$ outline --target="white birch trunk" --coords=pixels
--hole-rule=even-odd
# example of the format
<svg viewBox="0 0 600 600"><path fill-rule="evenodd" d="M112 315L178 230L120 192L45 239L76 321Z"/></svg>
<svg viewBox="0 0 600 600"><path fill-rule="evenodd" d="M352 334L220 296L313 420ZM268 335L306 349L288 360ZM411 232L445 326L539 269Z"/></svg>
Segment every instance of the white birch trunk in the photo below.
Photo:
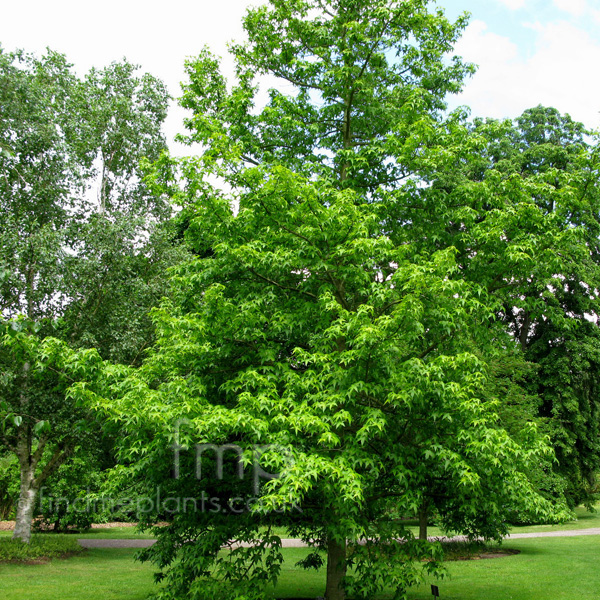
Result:
<svg viewBox="0 0 600 600"><path fill-rule="evenodd" d="M28 465L21 468L21 479L20 494L16 514L16 521L12 539L14 540L18 539L26 543L30 543L34 509L38 490L35 484L35 475L33 467Z"/></svg>

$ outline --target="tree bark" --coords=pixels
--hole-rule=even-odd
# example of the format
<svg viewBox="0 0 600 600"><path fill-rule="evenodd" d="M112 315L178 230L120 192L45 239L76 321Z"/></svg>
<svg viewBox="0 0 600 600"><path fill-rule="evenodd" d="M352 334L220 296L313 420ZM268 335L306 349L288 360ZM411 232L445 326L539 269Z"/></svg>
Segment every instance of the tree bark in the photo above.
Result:
<svg viewBox="0 0 600 600"><path fill-rule="evenodd" d="M346 564L346 543L340 543L333 539L329 539L327 543L327 566L326 583L325 600L345 600L345 591L342 585L342 581L346 574L347 569Z"/></svg>
<svg viewBox="0 0 600 600"><path fill-rule="evenodd" d="M18 427L17 440L15 448L20 470L20 493L16 513L16 521L12 539L18 539L26 543L30 543L33 514L37 490L35 488L35 475L36 463L31 460L31 431L26 423L21 423ZM19 401L21 412L26 413L29 402L27 394L30 365L28 361L23 364L23 379Z"/></svg>
<svg viewBox="0 0 600 600"><path fill-rule="evenodd" d="M38 490L35 484L35 468L30 465L24 465L21 463L21 471L20 494L16 514L16 520L12 540L20 540L25 543L29 543L31 538L31 534L33 515Z"/></svg>

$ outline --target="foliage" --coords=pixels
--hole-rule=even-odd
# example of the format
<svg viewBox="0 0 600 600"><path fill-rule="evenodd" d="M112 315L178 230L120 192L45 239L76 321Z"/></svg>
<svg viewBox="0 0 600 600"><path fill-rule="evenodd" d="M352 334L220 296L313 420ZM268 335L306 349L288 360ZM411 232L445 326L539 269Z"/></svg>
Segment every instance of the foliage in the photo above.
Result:
<svg viewBox="0 0 600 600"><path fill-rule="evenodd" d="M595 398L598 348L598 320L596 291L600 284L598 257L599 203L597 152L583 126L552 108L538 107L527 110L514 121L476 120L471 129L471 149L457 151L445 172L436 175L431 189L424 192L424 199L435 200L435 206L460 206L454 214L445 207L443 216L449 224L429 248L457 247L461 277L486 284L501 306L498 313L513 339L518 342L517 352L504 367L517 375L504 381L514 391L503 407L504 419L524 410L528 418L541 420L555 450L558 463L545 465L535 476L543 492L556 498L565 493L571 507L581 502L594 503L595 476L600 467L600 412ZM440 216L423 211L418 226L425 246L428 230L435 228ZM531 366L517 365L519 355Z"/></svg>
<svg viewBox="0 0 600 600"><path fill-rule="evenodd" d="M326 600L370 597L390 587L398 599L427 572L439 574L439 547L416 539L390 512L414 513L442 487L436 506L449 528L494 540L505 534L508 514L517 507L543 520L565 517L534 489L526 474L552 455L534 422L525 422L516 440L502 426L497 412L505 394L492 366L514 355L514 342L497 316L503 305L496 288L502 277L524 279L540 260L548 278L559 265L551 250L557 242L570 243L575 257L579 232L546 227L554 218L539 212L531 201L532 182L511 177L505 182L496 170L475 183L454 165L476 160L485 138L472 132L459 113L443 119L444 95L458 91L472 67L447 56L466 22L451 23L420 0L397 2L273 0L268 5L248 11L244 24L250 42L231 47L237 62L237 82L229 87L219 72L218 61L206 51L187 65L189 81L184 87L183 106L191 110L186 141L203 144L203 155L178 162L163 156L153 180L186 209L186 237L196 256L174 269L172 296L154 313L158 341L139 370L106 366L102 394L78 385L73 393L111 419L123 440L122 455L151 498L163 495L142 517L146 525L168 518L170 527L155 530L159 541L142 556L158 564L168 584L157 593L158 598L259 598L281 572L280 538L268 527L281 523L316 549L303 562L304 568L318 567L326 551ZM243 451L242 465L277 477L238 478L239 461L227 460L222 478L211 474L195 443ZM255 108L256 75L274 75L287 87L270 91L267 106ZM214 176L226 181L228 193L214 187ZM456 172L460 185L444 183ZM221 551L234 540L245 544Z"/></svg>
<svg viewBox="0 0 600 600"><path fill-rule="evenodd" d="M566 495L571 507L584 502L590 507L598 497L597 475L600 470L600 406L597 399L600 340L596 291L600 284L600 270L598 236L600 229L597 149L588 145L585 128L554 109L539 107L525 112L517 121L523 156L523 170L532 178L543 179L551 190L542 201L546 210L559 215L563 228L577 227L581 232L587 252L576 262L564 267L553 295L544 297L544 319L531 310L520 319L514 315L509 316L515 328L520 327L520 335L527 359L539 366L537 377L531 380L531 389L541 397L539 412L548 422L558 462L556 470L567 482ZM531 296L539 295L539 287L531 287L527 293Z"/></svg>
<svg viewBox="0 0 600 600"><path fill-rule="evenodd" d="M156 196L143 180L142 159L157 160L166 145L161 132L168 99L164 84L149 75L137 76L136 67L124 61L100 70L92 70L83 80L76 77L63 55L50 51L40 59L22 52L0 52L0 98L3 108L0 124L0 206L6 222L0 234L0 308L2 312L2 339L0 343L2 444L17 455L22 475L15 536L27 542L36 493L47 478L77 450L94 446L99 438L98 425L83 408L77 407L64 395L72 379L46 360L46 337L60 338L74 348L97 348L103 357L135 364L154 335L147 311L162 296L165 270L182 255L165 220L171 215L167 198Z"/></svg>
<svg viewBox="0 0 600 600"><path fill-rule="evenodd" d="M496 544L487 544L480 540L467 541L457 540L442 541L441 543L444 553L444 560L449 561L471 559L486 551L496 547Z"/></svg>
<svg viewBox="0 0 600 600"><path fill-rule="evenodd" d="M114 460L112 449L112 441L103 440L104 443L91 444L83 448L76 448L69 463L62 465L48 477L40 490L39 501L34 514L36 518L34 525L36 529L65 532L70 529L83 530L88 529L92 523L101 522L107 518L102 505L94 502L94 497L100 490L105 476L103 472L114 466Z"/></svg>
<svg viewBox="0 0 600 600"><path fill-rule="evenodd" d="M15 456L8 453L0 457L0 520L6 520L13 516L16 503L19 493L19 475L18 464Z"/></svg>

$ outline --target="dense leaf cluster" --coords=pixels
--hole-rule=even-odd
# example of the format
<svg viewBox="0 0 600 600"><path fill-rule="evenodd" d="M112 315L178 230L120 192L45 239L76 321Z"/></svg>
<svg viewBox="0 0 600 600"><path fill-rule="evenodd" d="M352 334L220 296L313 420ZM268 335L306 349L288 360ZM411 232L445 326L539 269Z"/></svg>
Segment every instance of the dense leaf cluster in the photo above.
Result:
<svg viewBox="0 0 600 600"><path fill-rule="evenodd" d="M542 410L553 396L536 388L540 380L531 364L536 337L550 326L573 332L593 316L595 282L596 170L581 127L549 109L531 109L516 122L467 122L461 111L445 115L445 95L459 91L472 66L446 57L467 21L451 23L424 1L276 0L248 12L244 24L249 42L230 47L237 63L237 80L230 86L219 72L219 61L206 50L188 64L182 105L191 111L184 140L203 145L200 156L179 161L165 158L155 166L154 182L184 208L185 238L196 256L174 269L172 297L154 312L158 341L139 371L113 367L106 374L109 394L80 389L78 393L122 428L124 456L151 495L158 488L170 499L209 499L191 510L155 503L145 518L147 526L163 518L171 522L144 557L156 563L169 584L158 593L161 598L262 598L265 584L276 579L281 561L279 540L268 528L281 523L316 549L304 566L327 564L326 599L367 598L390 586L399 599L424 571L438 572L437 547L415 539L399 517L418 513L425 522L432 513L446 530L495 539L505 534L509 519L554 521L565 517L562 476L555 471L548 441L568 431L595 440L595 426L557 426ZM218 447L240 451L247 474L259 454L261 470L279 476L240 480L231 462L220 479ZM563 294L581 281L580 312L567 307ZM262 75L277 81L263 107L257 100ZM215 464L198 455L198 445L213 444ZM219 551L233 542L245 542L227 554ZM233 510L242 498L244 511Z"/></svg>

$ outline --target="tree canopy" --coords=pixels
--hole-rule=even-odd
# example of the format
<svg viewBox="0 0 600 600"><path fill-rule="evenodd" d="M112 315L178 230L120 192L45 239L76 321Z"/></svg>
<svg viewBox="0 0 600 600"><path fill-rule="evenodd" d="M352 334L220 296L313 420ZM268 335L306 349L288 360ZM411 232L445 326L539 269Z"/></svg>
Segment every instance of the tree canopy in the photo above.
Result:
<svg viewBox="0 0 600 600"><path fill-rule="evenodd" d="M486 538L501 538L512 510L542 519L561 518L560 509L539 494L529 477L539 464L551 461L550 449L533 420L521 419L518 434L511 436L499 415L509 384L517 397L522 387L506 373L511 362L526 370L515 340L502 317L505 307L534 276L548 285L586 252L584 236L536 201L545 183L494 163L495 133L509 131L507 123L491 123L485 133L467 124L461 111L445 116L445 96L457 92L473 67L447 56L467 22L463 16L453 24L425 1L271 0L268 5L249 10L244 22L248 43L232 46L238 78L228 85L209 51L188 62L182 105L191 111L184 140L203 145L202 155L179 161L165 158L156 165L155 180L186 212L186 239L195 257L175 267L170 299L154 312L158 340L141 368L107 367L104 395L79 385L77 393L121 428L122 452L153 498L157 486L178 509L157 502L143 517L147 525L167 517L171 522L145 556L156 563L168 581L158 597L239 598L261 598L265 584L276 579L281 562L280 542L269 527L280 522L316 549L303 565L319 567L325 550L327 567L326 599L367 598L389 586L400 599L424 571L438 572L439 547L416 539L399 518L433 505L448 529ZM240 481L232 464L221 478L198 472L197 444L241 450L246 466L259 456L261 472L278 476ZM257 76L274 76L282 85L270 90L267 105L256 106ZM211 504L184 510L181 500L206 498ZM251 543L220 552L233 541ZM234 509L241 497L247 510Z"/></svg>

